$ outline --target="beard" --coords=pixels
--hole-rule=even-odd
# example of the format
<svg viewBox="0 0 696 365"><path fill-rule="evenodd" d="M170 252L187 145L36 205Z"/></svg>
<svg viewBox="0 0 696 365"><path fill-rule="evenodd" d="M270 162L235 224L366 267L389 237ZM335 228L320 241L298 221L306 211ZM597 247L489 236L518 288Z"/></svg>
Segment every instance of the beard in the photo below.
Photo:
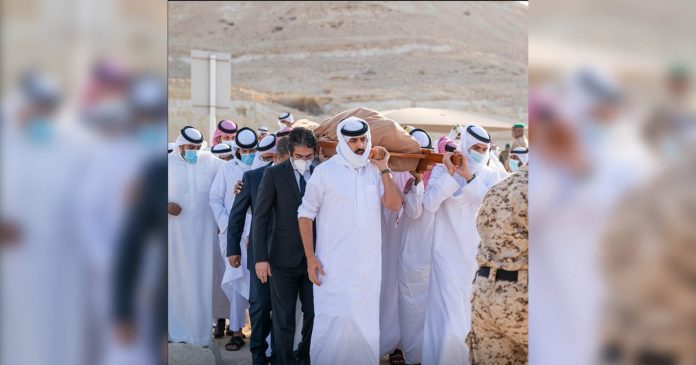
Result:
<svg viewBox="0 0 696 365"><path fill-rule="evenodd" d="M362 155L365 151L365 149L359 148L353 152L357 154L359 155Z"/></svg>

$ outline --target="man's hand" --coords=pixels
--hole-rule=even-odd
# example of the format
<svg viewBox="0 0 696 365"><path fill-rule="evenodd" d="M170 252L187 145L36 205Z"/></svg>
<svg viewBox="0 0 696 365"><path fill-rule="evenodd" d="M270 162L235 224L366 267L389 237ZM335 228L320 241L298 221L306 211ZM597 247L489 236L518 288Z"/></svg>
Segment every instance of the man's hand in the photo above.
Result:
<svg viewBox="0 0 696 365"><path fill-rule="evenodd" d="M329 159L325 156L323 151L323 147L319 146L318 153L318 158L320 163L322 163Z"/></svg>
<svg viewBox="0 0 696 365"><path fill-rule="evenodd" d="M470 170L468 165L468 161L466 158L462 158L462 162L461 166L457 167L455 167L455 172L466 179L468 181L472 179L473 175Z"/></svg>
<svg viewBox="0 0 696 365"><path fill-rule="evenodd" d="M255 264L255 268L257 276L261 282L265 284L272 275L270 266L268 262L259 262Z"/></svg>
<svg viewBox="0 0 696 365"><path fill-rule="evenodd" d="M388 161L390 156L388 152L384 147L380 146L376 146L375 149L378 150L382 150L384 154L384 158L380 160L376 160L371 158L370 161L377 167L379 171L381 171L388 168ZM365 151L365 153L370 153L370 151Z"/></svg>
<svg viewBox="0 0 696 365"><path fill-rule="evenodd" d="M452 152L445 152L444 154L442 163L446 168L449 174L452 175L454 174L456 168L453 163L452 164L451 157L455 154Z"/></svg>
<svg viewBox="0 0 696 365"><path fill-rule="evenodd" d="M307 260L307 265L309 278L312 283L320 287L321 283L319 279L319 275L324 276L325 274L323 270L323 267L320 261L314 256Z"/></svg>
<svg viewBox="0 0 696 365"><path fill-rule="evenodd" d="M12 246L16 245L20 242L21 236L21 230L19 226L15 223L11 221L3 220L0 223L0 247L5 246Z"/></svg>
<svg viewBox="0 0 696 365"><path fill-rule="evenodd" d="M125 345L132 344L136 339L136 328L133 322L129 321L121 321L116 323L114 329L114 333L117 341L121 344Z"/></svg>
<svg viewBox="0 0 696 365"><path fill-rule="evenodd" d="M227 257L229 263L231 267L236 268L240 267L241 257L240 255L233 255Z"/></svg>
<svg viewBox="0 0 696 365"><path fill-rule="evenodd" d="M241 192L241 190L243 187L243 182L244 181L240 180L235 184L234 194L237 195Z"/></svg>
<svg viewBox="0 0 696 365"><path fill-rule="evenodd" d="M414 170L410 171L410 173L414 178L414 185L416 185L422 182L422 173L419 173Z"/></svg>
<svg viewBox="0 0 696 365"><path fill-rule="evenodd" d="M170 215L177 216L181 213L182 208L176 203L172 202L169 202L168 205L168 212Z"/></svg>

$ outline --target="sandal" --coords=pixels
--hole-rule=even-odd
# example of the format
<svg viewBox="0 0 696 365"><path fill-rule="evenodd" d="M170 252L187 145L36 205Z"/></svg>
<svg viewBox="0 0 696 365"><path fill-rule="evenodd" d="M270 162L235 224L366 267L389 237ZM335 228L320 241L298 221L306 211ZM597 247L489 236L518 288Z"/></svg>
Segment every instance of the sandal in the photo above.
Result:
<svg viewBox="0 0 696 365"><path fill-rule="evenodd" d="M405 365L405 360L402 351L398 349L397 348L394 352L389 355L389 363L393 365Z"/></svg>
<svg viewBox="0 0 696 365"><path fill-rule="evenodd" d="M245 343L245 342L241 336L232 336L227 344L225 344L225 349L228 351L236 351L240 350Z"/></svg>

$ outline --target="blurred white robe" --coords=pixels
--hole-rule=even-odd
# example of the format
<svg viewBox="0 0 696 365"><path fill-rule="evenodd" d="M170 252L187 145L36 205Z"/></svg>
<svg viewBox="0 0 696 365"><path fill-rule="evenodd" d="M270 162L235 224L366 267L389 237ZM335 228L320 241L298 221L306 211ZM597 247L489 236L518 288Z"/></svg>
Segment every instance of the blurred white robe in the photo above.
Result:
<svg viewBox="0 0 696 365"><path fill-rule="evenodd" d="M3 122L1 165L1 218L19 226L20 236L17 246L1 248L0 260L0 364L87 364L84 345L87 338L85 308L87 299L84 249L78 242L75 200L79 193L75 187L84 169L83 160L86 155L72 133L59 128L51 141L46 144L36 144L28 141L9 112Z"/></svg>

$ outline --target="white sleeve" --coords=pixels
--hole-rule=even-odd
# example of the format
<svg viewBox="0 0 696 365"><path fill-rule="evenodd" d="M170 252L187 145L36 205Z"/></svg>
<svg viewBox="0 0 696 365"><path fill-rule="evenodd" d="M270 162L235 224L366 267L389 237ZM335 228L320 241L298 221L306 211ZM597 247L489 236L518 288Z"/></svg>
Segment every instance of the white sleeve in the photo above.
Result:
<svg viewBox="0 0 696 365"><path fill-rule="evenodd" d="M434 213L438 210L440 206L445 200L453 195L456 191L460 189L460 185L446 170L442 171L436 175L434 169L430 179L428 191L425 192L423 200L423 207L427 210ZM434 177L436 180L432 181Z"/></svg>
<svg viewBox="0 0 696 365"><path fill-rule="evenodd" d="M477 175L472 181L464 186L454 194L456 198L462 197L468 201L478 205L482 204L484 198L489 189L499 181L497 172L481 174L481 176Z"/></svg>
<svg viewBox="0 0 696 365"><path fill-rule="evenodd" d="M304 217L313 220L315 219L323 200L324 192L323 173L324 169L317 167L307 182L304 195L301 204L298 208L298 219Z"/></svg>
<svg viewBox="0 0 696 365"><path fill-rule="evenodd" d="M219 168L211 186L209 203L218 226L221 232L227 228L229 211L228 213L224 206L224 199L226 191L226 184L224 176L224 168Z"/></svg>
<svg viewBox="0 0 696 365"><path fill-rule="evenodd" d="M417 219L421 216L423 209L423 200L425 191L424 188L424 183L420 182L419 184L415 185L409 193L405 195L404 200L404 214L408 217L412 219Z"/></svg>

